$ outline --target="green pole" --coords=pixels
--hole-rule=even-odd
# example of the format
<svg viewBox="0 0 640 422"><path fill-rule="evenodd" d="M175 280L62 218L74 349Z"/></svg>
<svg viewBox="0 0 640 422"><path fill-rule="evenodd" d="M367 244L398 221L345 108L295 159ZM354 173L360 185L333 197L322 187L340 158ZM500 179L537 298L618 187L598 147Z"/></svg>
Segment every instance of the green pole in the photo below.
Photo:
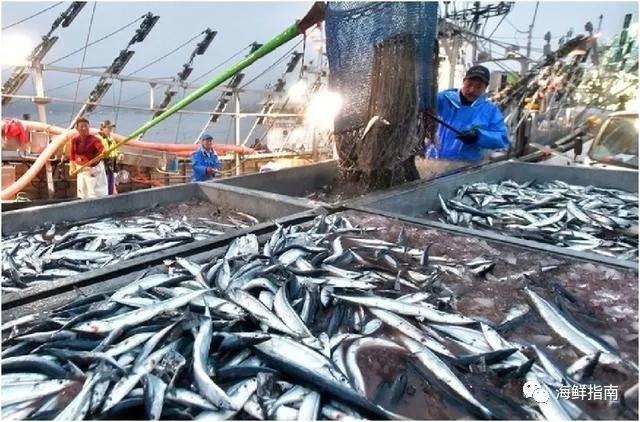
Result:
<svg viewBox="0 0 640 422"><path fill-rule="evenodd" d="M297 24L293 24L282 32L267 42L253 53L249 55L237 63L210 80L204 85L175 104L153 119L143 125L128 136L129 139L137 137L183 108L200 98L207 93L220 85L235 74L244 69L259 59L297 36L299 33Z"/></svg>
<svg viewBox="0 0 640 422"><path fill-rule="evenodd" d="M297 36L301 33L297 22L268 41L254 52L213 78L204 85L167 109L159 115L141 126L129 135L122 141L115 144L98 156L84 165L77 168L71 174L76 174L79 170L100 160L130 140L144 133L169 117L175 113L198 99L256 61Z"/></svg>

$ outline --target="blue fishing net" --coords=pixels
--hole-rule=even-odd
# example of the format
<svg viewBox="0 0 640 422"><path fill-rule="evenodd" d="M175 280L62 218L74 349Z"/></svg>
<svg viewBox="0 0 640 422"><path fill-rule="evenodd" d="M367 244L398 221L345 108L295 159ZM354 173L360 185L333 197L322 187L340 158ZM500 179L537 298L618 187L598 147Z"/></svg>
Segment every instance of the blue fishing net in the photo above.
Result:
<svg viewBox="0 0 640 422"><path fill-rule="evenodd" d="M330 71L329 84L331 89L340 93L344 101L341 112L335 123L336 132L366 125L367 111L369 100L372 65L375 45L395 35L410 34L414 37L417 49L416 62L416 76L420 110L432 107L435 94L434 50L434 45L437 34L437 2L327 2L325 12L327 51Z"/></svg>

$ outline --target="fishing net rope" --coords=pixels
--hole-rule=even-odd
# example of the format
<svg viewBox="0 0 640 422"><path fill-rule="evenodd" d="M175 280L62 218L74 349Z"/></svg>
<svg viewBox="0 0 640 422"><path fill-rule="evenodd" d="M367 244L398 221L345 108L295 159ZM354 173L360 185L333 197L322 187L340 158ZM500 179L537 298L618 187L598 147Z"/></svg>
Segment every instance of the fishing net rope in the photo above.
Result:
<svg viewBox="0 0 640 422"><path fill-rule="evenodd" d="M415 178L417 174L412 157L421 150L426 127L420 120L420 112L432 106L436 94L437 62L436 34L437 30L437 2L395 2L391 3L327 2L325 14L328 58L330 71L329 86L343 97L343 106L335 122L334 136L344 176L350 181L358 180L368 188L381 188ZM379 119L371 123L376 114ZM398 77L402 81L392 81Z"/></svg>

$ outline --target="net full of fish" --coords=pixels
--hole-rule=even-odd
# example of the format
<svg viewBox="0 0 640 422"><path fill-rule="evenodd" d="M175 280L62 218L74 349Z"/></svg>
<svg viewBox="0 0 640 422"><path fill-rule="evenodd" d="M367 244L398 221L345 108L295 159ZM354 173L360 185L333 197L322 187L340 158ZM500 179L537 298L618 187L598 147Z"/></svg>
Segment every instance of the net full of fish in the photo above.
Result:
<svg viewBox="0 0 640 422"><path fill-rule="evenodd" d="M31 234L24 233L3 237L2 242L2 275L0 283L3 292L16 291L56 279L75 275L122 261L195 241L207 239L220 235L231 229L245 228L259 222L255 217L239 212L232 212L222 221L205 218L187 219L185 215L182 219L168 218L160 214L122 219L106 218L84 224L76 225L63 229L54 225L47 230Z"/></svg>
<svg viewBox="0 0 640 422"><path fill-rule="evenodd" d="M235 239L224 256L199 264L180 257L164 272L146 273L111 294L82 297L53 311L41 321L6 321L1 330L10 333L2 348L2 419L107 419L111 418L332 420L404 418L401 400L409 391L406 372L392 381L370 386L358 356L367 351L398 353L430 386L470 418L529 419L586 418L585 410L552 394L549 403L537 404L494 387L489 393L472 386L492 375L502 380L537 381L548 389L590 381L596 364L637 377L637 368L596 335L574 324L564 311L532 289L524 288L532 306L518 304L499 325L457 312L454 300L442 301L448 290L439 278L445 271L463 276L482 274L490 263L480 260L461 262L407 246L402 231L395 243L376 239L377 228L356 228L343 216L321 216L305 226L279 227L262 246L254 234ZM560 367L541 347L509 341L501 332L529 312L534 312L581 357L571 368Z"/></svg>
<svg viewBox="0 0 640 422"><path fill-rule="evenodd" d="M571 185L558 180L534 185L532 181L521 184L509 180L494 184L482 182L460 186L454 197L446 199L439 195L440 210L444 215L444 222L456 225L494 230L527 239L580 251L587 251L614 258L631 261L638 261L638 194L615 189L607 189L590 186Z"/></svg>

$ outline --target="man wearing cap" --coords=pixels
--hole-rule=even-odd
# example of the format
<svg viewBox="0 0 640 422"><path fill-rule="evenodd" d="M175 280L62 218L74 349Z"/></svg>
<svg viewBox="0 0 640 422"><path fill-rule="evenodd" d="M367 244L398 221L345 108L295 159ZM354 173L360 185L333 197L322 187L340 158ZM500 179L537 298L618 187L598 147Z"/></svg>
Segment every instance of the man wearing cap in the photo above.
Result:
<svg viewBox="0 0 640 422"><path fill-rule="evenodd" d="M440 92L437 99L437 110L440 118L451 126L459 131L459 133L439 123L438 127L436 144L428 147L426 153L427 157L438 159L427 161L427 177L432 177L440 173L481 162L483 157L484 150L491 149L501 149L509 147L509 141L503 115L496 105L489 101L485 92L490 80L490 72L485 66L473 66L467 71L461 89L450 89Z"/></svg>
<svg viewBox="0 0 640 422"><path fill-rule="evenodd" d="M115 180L115 175L117 172L117 157L118 153L117 150L113 150L103 160L105 168L108 187L108 194L112 195L116 193ZM100 130L97 135L97 136L101 141L105 149L108 150L115 142L111 135L112 131L115 126L108 120L104 120L100 126Z"/></svg>
<svg viewBox="0 0 640 422"><path fill-rule="evenodd" d="M204 134L200 137L201 147L192 154L191 163L192 163L191 178L193 182L205 181L213 179L215 175L215 172L220 170L220 163L217 155L212 146L213 137L208 134Z"/></svg>
<svg viewBox="0 0 640 422"><path fill-rule="evenodd" d="M90 134L89 125L89 121L85 118L81 117L76 121L75 125L78 135L72 138L69 156L71 169L72 171L79 167L88 163L104 151L104 147L101 141L97 137ZM107 183L105 170L103 162L100 161L92 166L83 167L77 174L77 196L82 199L95 198L108 195Z"/></svg>

